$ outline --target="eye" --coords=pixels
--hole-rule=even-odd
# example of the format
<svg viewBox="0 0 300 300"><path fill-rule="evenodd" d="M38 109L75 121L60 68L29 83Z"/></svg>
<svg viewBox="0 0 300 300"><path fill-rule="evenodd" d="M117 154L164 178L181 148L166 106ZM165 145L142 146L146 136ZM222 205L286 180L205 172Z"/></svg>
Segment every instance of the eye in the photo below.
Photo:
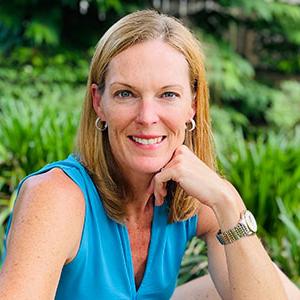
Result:
<svg viewBox="0 0 300 300"><path fill-rule="evenodd" d="M128 90L121 90L114 93L115 98L116 97L121 98L128 98L133 96L133 93Z"/></svg>
<svg viewBox="0 0 300 300"><path fill-rule="evenodd" d="M174 92L168 91L166 93L165 91L162 95L163 98L167 98L174 99L180 96L179 94Z"/></svg>

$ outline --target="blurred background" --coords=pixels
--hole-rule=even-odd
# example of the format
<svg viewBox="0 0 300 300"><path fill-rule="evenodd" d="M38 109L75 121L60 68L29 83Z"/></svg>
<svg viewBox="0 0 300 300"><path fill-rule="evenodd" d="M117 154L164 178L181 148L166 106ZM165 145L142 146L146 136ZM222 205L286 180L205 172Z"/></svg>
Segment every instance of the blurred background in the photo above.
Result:
<svg viewBox="0 0 300 300"><path fill-rule="evenodd" d="M300 81L300 0L209 0L203 1L171 0L135 1L105 0L11 0L0 2L0 243L3 239L5 226L15 198L15 189L21 178L49 162L64 158L71 152L84 94L90 59L97 41L110 25L126 14L139 9L153 8L177 17L190 27L203 43L206 59L210 91L212 121L220 170L238 189L248 207L256 216L259 226L259 235L272 258L295 283L300 287ZM179 285L207 272L206 250L203 243L195 238L188 245L178 280Z"/></svg>

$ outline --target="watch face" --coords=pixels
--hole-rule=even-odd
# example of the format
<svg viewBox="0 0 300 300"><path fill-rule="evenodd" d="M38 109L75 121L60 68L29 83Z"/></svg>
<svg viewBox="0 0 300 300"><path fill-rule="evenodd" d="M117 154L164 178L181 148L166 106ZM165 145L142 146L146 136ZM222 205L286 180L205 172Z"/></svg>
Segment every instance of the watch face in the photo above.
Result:
<svg viewBox="0 0 300 300"><path fill-rule="evenodd" d="M250 211L247 210L244 215L245 219L246 222L249 228L252 232L256 232L257 230L257 224L255 219L253 215Z"/></svg>

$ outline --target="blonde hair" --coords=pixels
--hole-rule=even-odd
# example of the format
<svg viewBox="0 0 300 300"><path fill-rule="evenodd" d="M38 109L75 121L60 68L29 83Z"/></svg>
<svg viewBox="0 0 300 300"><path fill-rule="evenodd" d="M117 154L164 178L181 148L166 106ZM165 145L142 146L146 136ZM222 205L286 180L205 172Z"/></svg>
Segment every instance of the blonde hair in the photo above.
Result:
<svg viewBox="0 0 300 300"><path fill-rule="evenodd" d="M191 88L195 92L196 112L194 118L197 127L191 132L187 131L184 143L204 162L211 168L215 169L215 158L212 143L209 109L209 96L205 73L204 58L200 44L190 31L176 19L152 10L145 10L132 13L124 17L110 27L97 44L91 63L86 92L77 139L77 152L83 164L89 172L101 196L107 214L117 222L123 223L126 216L126 200L131 193L126 180L120 173L111 151L107 131L98 131L95 127L95 121L97 117L92 104L91 85L96 82L103 93L105 86L105 76L109 63L117 54L138 43L156 39L161 39L184 55L189 66ZM169 223L186 219L194 215L197 209L197 200L190 197L176 184L170 184L168 190L170 198L169 209Z"/></svg>

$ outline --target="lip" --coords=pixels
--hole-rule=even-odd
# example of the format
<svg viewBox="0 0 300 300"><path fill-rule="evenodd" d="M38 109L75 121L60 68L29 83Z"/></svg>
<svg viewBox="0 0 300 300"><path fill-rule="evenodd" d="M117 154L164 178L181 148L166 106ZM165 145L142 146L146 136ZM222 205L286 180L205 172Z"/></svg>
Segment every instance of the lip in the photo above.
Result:
<svg viewBox="0 0 300 300"><path fill-rule="evenodd" d="M148 150L155 150L161 147L164 142L165 138L166 140L166 135L153 135L137 134L139 135L133 134L135 135L129 135L128 138L135 146L141 149ZM142 144L137 142L133 140L133 136L137 138L144 139L153 139L162 137L162 139L159 143L151 144Z"/></svg>
<svg viewBox="0 0 300 300"><path fill-rule="evenodd" d="M161 137L165 138L167 136L165 135L153 135L137 134L131 134L133 135L129 135L128 137L132 137L132 136L143 139L153 139Z"/></svg>

